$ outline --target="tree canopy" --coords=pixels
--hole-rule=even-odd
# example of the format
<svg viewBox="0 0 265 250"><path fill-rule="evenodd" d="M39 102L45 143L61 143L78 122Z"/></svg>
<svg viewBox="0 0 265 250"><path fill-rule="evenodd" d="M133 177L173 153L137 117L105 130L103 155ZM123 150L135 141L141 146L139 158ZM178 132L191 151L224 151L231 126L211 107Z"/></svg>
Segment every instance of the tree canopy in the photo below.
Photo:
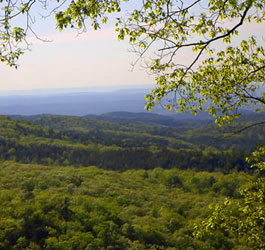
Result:
<svg viewBox="0 0 265 250"><path fill-rule="evenodd" d="M203 239L207 238L212 235L216 236L220 233L224 234L228 238L233 236L237 238L238 242L240 242L242 246L248 246L252 249L261 250L265 248L265 240L264 235L265 219L264 215L265 211L264 207L265 193L265 181L264 177L265 161L265 147L260 145L257 151L253 152L251 156L247 158L248 161L253 163L252 167L256 167L259 171L259 175L257 179L249 183L247 187L241 189L241 194L243 198L237 201L228 198L223 205L215 205L212 215L202 223L197 225L196 230L194 235L198 238Z"/></svg>
<svg viewBox="0 0 265 250"><path fill-rule="evenodd" d="M166 109L184 112L188 110L195 114L201 110L206 110L215 117L218 124L223 124L232 121L240 115L237 109L247 104L256 104L258 112L265 104L264 82L265 68L265 53L262 36L251 34L246 39L241 37L240 28L248 23L252 25L265 22L265 0L193 0L189 1L173 0L144 0L137 3L137 8L131 9L130 1L110 0L78 0L72 1L64 0L55 0L56 5L45 0L31 0L27 1L1 0L0 39L0 53L1 61L11 66L16 66L16 61L23 52L23 46L29 33L37 34L32 27L33 20L32 7L38 5L54 14L59 31L67 27L85 29L88 23L96 30L103 24L107 22L110 15L115 12L120 12L120 17L116 18L116 29L119 40L129 39L140 59L146 55L147 51L151 51L153 56L147 63L148 70L156 76L156 87L146 97L146 110L152 109L156 103L161 103ZM186 64L179 60L179 54L187 53L190 61ZM25 24L16 25L16 19L20 16L25 16ZM128 4L129 8L126 15L122 11Z"/></svg>

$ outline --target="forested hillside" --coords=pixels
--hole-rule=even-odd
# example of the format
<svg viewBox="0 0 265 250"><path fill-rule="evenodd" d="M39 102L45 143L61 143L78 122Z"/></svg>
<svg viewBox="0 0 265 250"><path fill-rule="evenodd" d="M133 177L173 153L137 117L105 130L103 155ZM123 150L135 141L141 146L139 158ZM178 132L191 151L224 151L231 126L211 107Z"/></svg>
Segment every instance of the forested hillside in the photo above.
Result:
<svg viewBox="0 0 265 250"><path fill-rule="evenodd" d="M42 115L44 116L22 117L18 120L2 116L0 121L1 135L1 156L1 160L14 160L24 163L36 163L52 165L68 165L85 166L94 165L104 169L119 170L123 171L129 169L152 169L158 167L166 168L193 169L207 171L221 171L225 173L235 170L249 170L244 160L245 156L255 147L256 143L264 143L264 126L258 126L236 135L231 136L231 130L220 129L216 126L210 125L205 122L205 127L189 121L177 123L175 127L162 125L156 121L147 124L142 122L137 123L105 121L87 118L64 116ZM244 121L245 126L249 123ZM28 119L28 121L20 119Z"/></svg>
<svg viewBox="0 0 265 250"><path fill-rule="evenodd" d="M23 250L43 249L56 250L102 250L106 249L121 250L166 250L201 249L205 250L224 249L251 249L246 246L245 242L218 232L205 240L196 239L193 234L195 225L206 219L211 214L210 203L222 203L226 196L238 201L242 197L239 190L251 180L257 180L258 176L245 161L245 157L255 146L257 142L264 142L265 126L255 126L238 134L231 133L236 129L240 129L252 124L250 118L236 124L236 128L228 127L221 129L206 121L178 121L156 115L147 116L142 114L116 113L91 118L47 115L7 117L3 115L0 119L0 249Z"/></svg>

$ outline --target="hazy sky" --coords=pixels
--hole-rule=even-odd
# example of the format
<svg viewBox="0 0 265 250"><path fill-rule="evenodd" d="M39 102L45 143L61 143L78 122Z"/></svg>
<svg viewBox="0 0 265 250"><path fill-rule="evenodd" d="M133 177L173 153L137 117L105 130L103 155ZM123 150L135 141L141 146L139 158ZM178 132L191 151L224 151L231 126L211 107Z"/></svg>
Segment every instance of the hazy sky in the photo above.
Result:
<svg viewBox="0 0 265 250"><path fill-rule="evenodd" d="M38 20L35 29L40 37L54 41L51 42L42 42L35 39L31 40L33 44L31 47L32 51L26 51L19 61L20 68L16 69L12 68L0 63L0 71L1 75L0 86L0 90L36 89L41 88L62 88L104 86L116 85L125 86L139 86L154 83L154 77L147 74L147 72L138 65L132 72L130 63L134 61L137 57L132 53L127 52L131 48L126 41L118 41L115 34L114 29L110 26L105 27L101 30L95 31L90 30L86 33L77 36L76 31L67 30L61 33L56 31L52 17L44 21ZM255 29L257 33L264 32L265 28L264 24L260 25L252 25L243 32L246 35ZM184 63L188 59L188 55L180 55L179 59Z"/></svg>
<svg viewBox="0 0 265 250"><path fill-rule="evenodd" d="M110 27L96 32L91 30L86 33L77 36L76 32L64 32L60 34L54 34L42 37L52 39L52 42L33 41L32 51L26 51L19 61L19 69L10 68L6 65L0 64L1 79L0 90L20 89L43 88L58 88L88 86L111 85L135 85L148 84L153 82L153 78L147 74L144 70L139 67L135 68L132 73L130 63L135 59L135 55L128 52L129 46L127 42L118 42L114 32Z"/></svg>
<svg viewBox="0 0 265 250"><path fill-rule="evenodd" d="M21 57L18 63L20 66L16 69L0 63L0 71L1 75L0 86L0 90L34 89L45 88L63 88L119 85L124 86L139 86L154 83L154 78L146 73L146 71L139 66L132 71L131 63L136 59L135 54L129 53L130 45L125 41L122 42L117 40L117 35L114 30L114 25L111 23L102 27L102 29L97 31L90 29L85 33L78 35L77 31L69 29L62 32L57 31L53 15L45 19L41 18L39 14L41 9L37 7L33 11L36 21L33 27L38 36L44 39L50 40L53 42L41 42L33 37L29 40L32 42L31 51L27 51ZM25 22L21 17L18 24Z"/></svg>

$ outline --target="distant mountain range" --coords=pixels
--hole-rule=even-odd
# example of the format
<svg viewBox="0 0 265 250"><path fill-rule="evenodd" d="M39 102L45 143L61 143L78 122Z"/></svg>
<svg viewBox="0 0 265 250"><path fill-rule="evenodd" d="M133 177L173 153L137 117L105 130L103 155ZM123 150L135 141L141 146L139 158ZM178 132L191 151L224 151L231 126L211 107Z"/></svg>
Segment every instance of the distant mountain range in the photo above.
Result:
<svg viewBox="0 0 265 250"><path fill-rule="evenodd" d="M149 119L153 120L156 119L163 123L170 124L175 122L175 119L180 120L210 120L214 119L205 112L200 112L196 117L188 113L182 115L165 109L158 105L150 112L144 111L145 99L145 95L149 92L148 88L114 90L106 92L78 92L77 90L83 91L88 90L79 88L73 92L62 91L57 90L53 93L47 90L42 93L40 91L26 92L22 92L18 95L0 96L0 115L25 115L48 114L75 116L85 116L89 117L97 115L102 115L96 119L119 121L130 119L132 122L136 117L132 113L141 113L140 117L146 121L147 123ZM155 115L163 115L168 117L163 119ZM243 111L248 114L252 112L247 110ZM140 118L138 114L136 118Z"/></svg>
<svg viewBox="0 0 265 250"><path fill-rule="evenodd" d="M12 114L23 115L46 114L71 115L83 116L89 114L100 114L108 112L120 111L137 112L144 112L144 95L149 91L141 89L141 91L137 90L117 91L97 93L86 92L72 93L48 95L28 95L6 96L0 97L0 114Z"/></svg>
<svg viewBox="0 0 265 250"><path fill-rule="evenodd" d="M138 112L151 113L144 110L145 100L145 96L149 91L149 89L128 89L124 90L119 90L104 92L80 92L48 94L43 95L39 94L2 96L0 98L0 114L5 115L24 115L47 114L67 115L84 116L89 114L94 115L99 115L105 113L121 111L126 112ZM174 112L170 112L159 106L154 108L153 113L168 115L176 114Z"/></svg>

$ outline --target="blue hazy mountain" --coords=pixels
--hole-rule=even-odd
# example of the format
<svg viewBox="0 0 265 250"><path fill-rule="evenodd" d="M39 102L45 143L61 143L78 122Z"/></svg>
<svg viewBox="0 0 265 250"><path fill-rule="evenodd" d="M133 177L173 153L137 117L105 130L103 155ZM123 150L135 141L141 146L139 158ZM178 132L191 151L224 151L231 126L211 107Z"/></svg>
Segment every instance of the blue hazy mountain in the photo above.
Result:
<svg viewBox="0 0 265 250"><path fill-rule="evenodd" d="M165 123L171 124L173 118L180 120L189 120L193 119L200 120L208 120L213 118L205 112L201 112L196 116L194 116L189 113L182 115L167 110L158 105L150 112L148 112L144 109L145 101L145 94L149 93L150 87L145 86L145 88L118 89L112 88L94 88L93 90L86 88L64 89L53 89L25 91L0 92L0 114L5 115L25 115L50 114L80 116L93 115L99 115L106 114L96 119L126 120L130 119L132 120L136 118L130 113L141 113L141 119L146 121L155 119L160 120L161 117L151 117L150 114L158 114L171 117L166 119Z"/></svg>
<svg viewBox="0 0 265 250"><path fill-rule="evenodd" d="M135 112L144 112L144 95L148 93L148 89L132 89L128 90L118 90L106 92L80 92L47 94L21 95L0 96L0 114L13 114L24 115L45 114L76 115L81 116L89 114L100 114L108 112L122 111Z"/></svg>
<svg viewBox="0 0 265 250"><path fill-rule="evenodd" d="M97 115L105 113L121 111L128 112L148 112L144 110L145 100L145 95L149 92L149 88L143 88L139 89L126 89L107 91L100 91L81 89L74 89L71 91L62 89L60 93L58 89L53 92L50 90L34 90L36 91L9 92L9 95L3 96L5 95L0 96L0 114L11 115L24 115L47 114L70 115L83 116L88 114ZM154 109L153 113L172 114L169 112L160 107ZM83 92L78 92L78 90L83 90Z"/></svg>

